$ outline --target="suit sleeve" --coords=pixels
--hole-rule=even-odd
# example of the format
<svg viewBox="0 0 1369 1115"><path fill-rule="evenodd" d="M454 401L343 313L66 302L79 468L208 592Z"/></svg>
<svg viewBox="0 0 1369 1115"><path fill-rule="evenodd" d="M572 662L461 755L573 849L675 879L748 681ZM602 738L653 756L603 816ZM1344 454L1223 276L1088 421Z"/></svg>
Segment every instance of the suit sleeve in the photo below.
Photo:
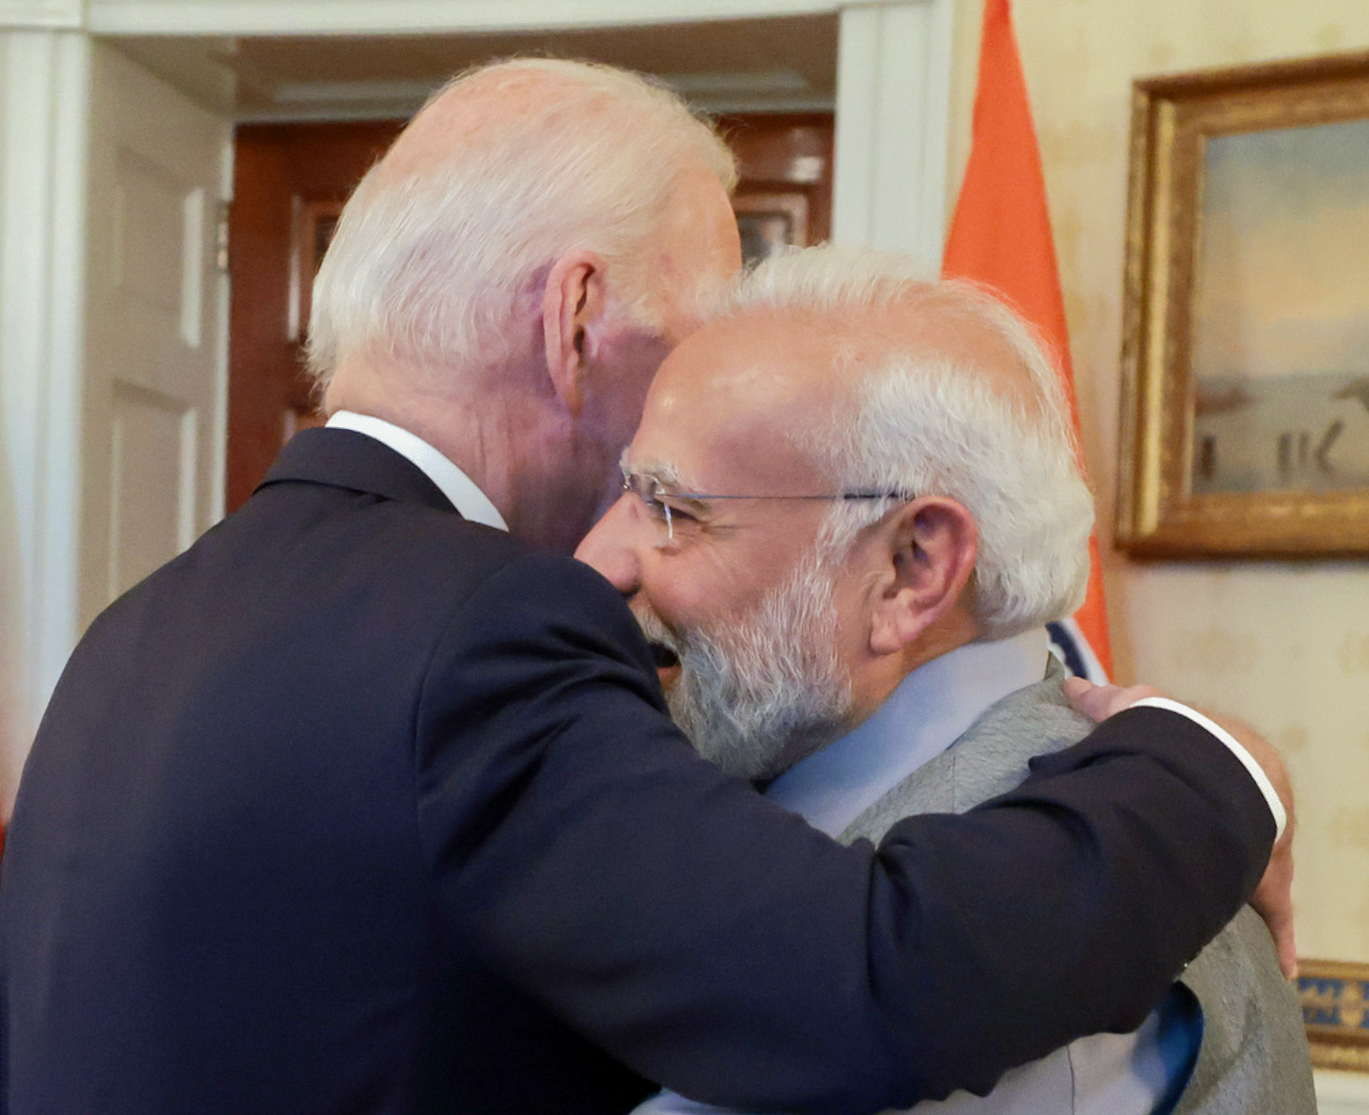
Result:
<svg viewBox="0 0 1369 1115"><path fill-rule="evenodd" d="M913 817L893 828L878 850L863 842L845 849L695 756L666 717L646 647L616 593L590 569L562 559L534 554L510 564L459 609L433 654L419 707L416 731L419 826L445 917L491 965L638 1072L701 1101L759 1111L858 1112L905 1106L961 1088L985 1092L1003 1072L1088 1032L1135 1029L1182 967L1235 913L1261 874L1273 839L1273 821L1257 787L1224 746L1178 714L1149 708L1113 718L1082 743L1041 762L1027 784L967 815Z"/></svg>

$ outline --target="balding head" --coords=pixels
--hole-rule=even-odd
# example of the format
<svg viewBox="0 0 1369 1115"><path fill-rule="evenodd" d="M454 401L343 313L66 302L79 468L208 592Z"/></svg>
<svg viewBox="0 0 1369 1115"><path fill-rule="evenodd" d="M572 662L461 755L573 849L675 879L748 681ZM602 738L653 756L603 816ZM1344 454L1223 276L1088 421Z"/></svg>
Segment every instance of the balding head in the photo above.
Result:
<svg viewBox="0 0 1369 1115"><path fill-rule="evenodd" d="M683 179L706 174L725 191L735 184L735 165L725 145L670 92L611 67L555 60L524 59L493 65L459 76L433 97L355 191L343 214L315 286L310 344L310 368L324 385L341 362L378 352L414 364L451 368L500 365L528 343L527 319L536 316L541 282L555 261L578 247L603 258L616 296L643 325L659 328L668 311L651 280L670 263L653 248Z"/></svg>
<svg viewBox="0 0 1369 1115"><path fill-rule="evenodd" d="M794 364L796 375L814 384L809 420L789 426L795 450L845 490L896 490L945 495L963 504L976 520L978 549L971 607L983 635L998 639L1071 613L1082 599L1088 570L1087 542L1093 520L1092 500L1082 476L1056 367L1028 326L1002 303L967 284L927 280L918 265L896 254L824 248L797 254L764 266L744 284L710 327L741 331L765 323L801 330L808 359ZM836 508L826 531L833 542L851 538L879 509L854 503Z"/></svg>
<svg viewBox="0 0 1369 1115"><path fill-rule="evenodd" d="M314 287L309 355L327 410L354 409L389 420L427 440L468 473L500 510L513 533L539 544L570 550L602 508L614 461L636 424L650 378L671 346L696 326L700 305L721 291L741 266L738 234L727 196L736 176L732 157L720 140L670 92L610 67L551 60L517 60L469 72L436 94L359 186L346 206Z"/></svg>

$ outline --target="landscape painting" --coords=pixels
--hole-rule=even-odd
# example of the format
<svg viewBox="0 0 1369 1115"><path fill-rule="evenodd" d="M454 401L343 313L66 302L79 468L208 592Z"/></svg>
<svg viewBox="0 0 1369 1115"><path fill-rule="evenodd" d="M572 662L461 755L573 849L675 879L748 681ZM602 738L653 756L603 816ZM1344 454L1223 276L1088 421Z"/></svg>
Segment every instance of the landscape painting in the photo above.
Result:
<svg viewBox="0 0 1369 1115"><path fill-rule="evenodd" d="M1208 138L1193 293L1193 492L1328 491L1369 489L1369 119Z"/></svg>
<svg viewBox="0 0 1369 1115"><path fill-rule="evenodd" d="M1299 558L1369 556L1369 52L1156 76L1133 84L1122 360L1122 438L1115 541L1136 557L1210 559L1228 557Z"/></svg>

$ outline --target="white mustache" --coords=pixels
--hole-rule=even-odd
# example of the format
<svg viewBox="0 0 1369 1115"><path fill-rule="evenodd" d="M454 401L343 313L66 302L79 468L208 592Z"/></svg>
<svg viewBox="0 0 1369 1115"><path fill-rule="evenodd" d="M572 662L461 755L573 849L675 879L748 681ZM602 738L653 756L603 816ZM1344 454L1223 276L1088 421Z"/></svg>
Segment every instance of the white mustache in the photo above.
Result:
<svg viewBox="0 0 1369 1115"><path fill-rule="evenodd" d="M633 600L629 606L648 643L657 644L666 648L678 658L683 658L683 647L681 641L675 635L647 605Z"/></svg>

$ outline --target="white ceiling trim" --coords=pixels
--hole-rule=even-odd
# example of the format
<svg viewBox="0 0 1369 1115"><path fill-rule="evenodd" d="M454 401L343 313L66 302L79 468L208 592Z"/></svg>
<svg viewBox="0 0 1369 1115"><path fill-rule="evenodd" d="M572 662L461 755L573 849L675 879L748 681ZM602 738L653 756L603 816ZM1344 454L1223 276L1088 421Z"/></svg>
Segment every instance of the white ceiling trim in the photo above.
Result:
<svg viewBox="0 0 1369 1115"><path fill-rule="evenodd" d="M0 28L77 28L83 25L83 0L0 0Z"/></svg>
<svg viewBox="0 0 1369 1115"><path fill-rule="evenodd" d="M516 4L503 0L89 0L87 25L93 33L152 35L261 35L390 34L467 31L506 31L652 24L832 13L847 5L840 0L520 0ZM81 0L0 0L0 12L6 4L79 6Z"/></svg>
<svg viewBox="0 0 1369 1115"><path fill-rule="evenodd" d="M245 108L234 113L233 119L240 123L332 122L351 120L407 119L415 114L427 98L398 97L367 100L350 96L344 99L313 102L302 100ZM770 113L813 113L834 111L834 99L830 96L796 96L779 98L692 98L691 103L697 110L714 115Z"/></svg>

